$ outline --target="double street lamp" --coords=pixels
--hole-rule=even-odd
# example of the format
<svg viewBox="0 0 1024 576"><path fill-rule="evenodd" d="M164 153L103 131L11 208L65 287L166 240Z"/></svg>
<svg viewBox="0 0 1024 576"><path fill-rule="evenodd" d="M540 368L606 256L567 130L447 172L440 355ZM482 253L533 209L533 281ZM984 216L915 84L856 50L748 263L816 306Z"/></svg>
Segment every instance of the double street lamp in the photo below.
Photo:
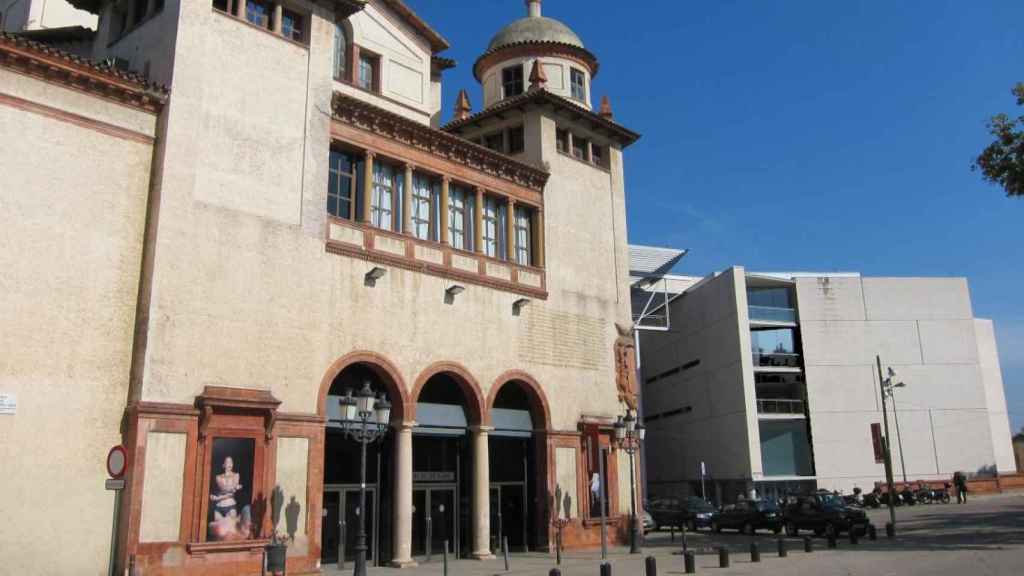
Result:
<svg viewBox="0 0 1024 576"><path fill-rule="evenodd" d="M886 395L891 400L893 413L901 464L901 470L904 484L907 484L907 475L903 448L902 446L901 435L894 395L895 388L901 388L907 385L903 382L895 382L896 373L894 369L890 367L887 370L888 377L883 382L882 389L884 403Z"/></svg>
<svg viewBox="0 0 1024 576"><path fill-rule="evenodd" d="M356 556L354 576L367 576L366 559L367 555L366 520L366 491L367 445L384 438L388 430L391 406L384 396L375 397L368 379L354 397L351 388L339 401L341 417L339 422L344 433L348 437L360 443L361 449L359 528L357 543L355 548Z"/></svg>
<svg viewBox="0 0 1024 576"><path fill-rule="evenodd" d="M632 409L628 409L625 417L620 416L614 425L615 439L618 447L628 453L630 457L631 514L630 519L630 553L635 554L640 552L639 548L636 503L635 469L634 456L645 436L646 429L643 425L638 423Z"/></svg>

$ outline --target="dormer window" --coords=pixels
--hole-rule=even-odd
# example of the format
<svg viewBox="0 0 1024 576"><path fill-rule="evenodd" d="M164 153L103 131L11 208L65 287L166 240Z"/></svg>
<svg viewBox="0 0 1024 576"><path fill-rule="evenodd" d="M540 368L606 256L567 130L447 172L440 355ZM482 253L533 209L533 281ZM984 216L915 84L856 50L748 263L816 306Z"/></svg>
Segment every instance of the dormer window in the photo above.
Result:
<svg viewBox="0 0 1024 576"><path fill-rule="evenodd" d="M571 68L571 97L581 102L586 102L586 78L584 72L575 68Z"/></svg>
<svg viewBox="0 0 1024 576"><path fill-rule="evenodd" d="M516 96L523 93L524 89L524 78L523 67L521 64L504 68L502 71L503 93L505 98Z"/></svg>

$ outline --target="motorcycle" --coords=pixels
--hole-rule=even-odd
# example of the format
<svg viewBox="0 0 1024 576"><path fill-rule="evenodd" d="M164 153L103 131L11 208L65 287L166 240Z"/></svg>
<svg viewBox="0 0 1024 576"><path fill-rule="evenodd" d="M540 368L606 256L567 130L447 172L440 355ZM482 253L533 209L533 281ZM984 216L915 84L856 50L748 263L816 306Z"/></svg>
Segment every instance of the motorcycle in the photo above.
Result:
<svg viewBox="0 0 1024 576"><path fill-rule="evenodd" d="M875 509L879 508L883 504L880 496L880 492L872 492L864 495L863 500L863 507L869 507Z"/></svg>
<svg viewBox="0 0 1024 576"><path fill-rule="evenodd" d="M899 497L905 505L914 506L917 502L915 494L909 487L904 487L904 489L900 492Z"/></svg>
<svg viewBox="0 0 1024 576"><path fill-rule="evenodd" d="M948 504L951 498L949 493L950 483L945 483L942 489L932 488L928 487L920 489L916 494L918 499L918 502L927 504L938 503Z"/></svg>

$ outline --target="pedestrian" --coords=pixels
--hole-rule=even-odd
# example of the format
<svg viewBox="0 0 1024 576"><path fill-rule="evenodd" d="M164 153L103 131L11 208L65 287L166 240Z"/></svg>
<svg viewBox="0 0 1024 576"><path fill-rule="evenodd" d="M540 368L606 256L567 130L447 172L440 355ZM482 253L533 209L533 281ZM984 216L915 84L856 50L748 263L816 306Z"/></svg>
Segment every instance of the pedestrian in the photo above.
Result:
<svg viewBox="0 0 1024 576"><path fill-rule="evenodd" d="M954 473L953 482L957 495L957 503L962 504L967 502L967 482L966 475L962 472L958 471Z"/></svg>

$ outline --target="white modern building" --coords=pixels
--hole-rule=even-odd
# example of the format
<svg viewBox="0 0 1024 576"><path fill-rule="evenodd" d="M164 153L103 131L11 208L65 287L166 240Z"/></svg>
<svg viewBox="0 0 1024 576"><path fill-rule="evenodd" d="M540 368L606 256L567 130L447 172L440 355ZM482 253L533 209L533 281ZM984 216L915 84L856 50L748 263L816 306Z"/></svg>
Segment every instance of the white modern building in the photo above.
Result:
<svg viewBox="0 0 1024 576"><path fill-rule="evenodd" d="M0 0L0 31L7 32L16 32L35 31L59 28L80 27L96 29L98 17L85 10L77 8L65 0ZM158 4L162 4L162 0L140 0L137 4L146 5L148 1L152 1Z"/></svg>
<svg viewBox="0 0 1024 576"><path fill-rule="evenodd" d="M867 278L855 273L753 273L734 267L707 277L667 276L669 330L641 333L641 368L644 415L648 428L646 461L649 496L700 494L724 503L752 490L768 495L821 488L848 491L857 486L868 488L885 477L877 431L883 417L876 356L903 386L896 388L888 406L895 479L946 479L958 470L976 474L1015 471L1008 417L992 321L974 318L967 282L965 278Z"/></svg>

